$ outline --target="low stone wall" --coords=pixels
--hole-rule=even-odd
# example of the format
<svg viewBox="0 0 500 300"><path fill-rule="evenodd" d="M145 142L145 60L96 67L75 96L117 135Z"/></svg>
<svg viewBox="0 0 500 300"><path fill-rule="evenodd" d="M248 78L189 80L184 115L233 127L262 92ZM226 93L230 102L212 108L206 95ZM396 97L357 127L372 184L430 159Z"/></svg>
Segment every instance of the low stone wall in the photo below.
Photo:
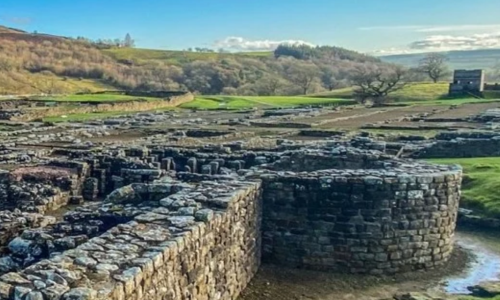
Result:
<svg viewBox="0 0 500 300"><path fill-rule="evenodd" d="M134 221L117 226L103 235L51 259L39 262L20 273L9 273L0 277L0 299L107 299L111 300L162 299L235 299L246 286L257 270L260 262L260 184L249 182L233 182L229 183L202 183L196 186L169 184L137 185L125 187L111 194L107 200L108 208L123 204L141 205L134 209L139 212Z"/></svg>
<svg viewBox="0 0 500 300"><path fill-rule="evenodd" d="M435 141L435 142L423 148L413 155L416 158L457 158L480 157L485 157L500 156L500 136L489 139L457 139L448 141L444 140Z"/></svg>
<svg viewBox="0 0 500 300"><path fill-rule="evenodd" d="M480 157L500 156L500 132L490 131L444 131L437 134L434 140L424 145L412 155L416 158L457 158Z"/></svg>
<svg viewBox="0 0 500 300"><path fill-rule="evenodd" d="M125 112L130 112L145 111L177 106L184 103L194 100L194 95L190 93L171 97L168 101L161 100L155 101L146 101L116 102L104 104L80 106L61 105L54 107L43 109L24 110L22 115L17 116L10 118L10 120L17 121L27 121L52 116L56 116L81 113L92 113L116 111Z"/></svg>

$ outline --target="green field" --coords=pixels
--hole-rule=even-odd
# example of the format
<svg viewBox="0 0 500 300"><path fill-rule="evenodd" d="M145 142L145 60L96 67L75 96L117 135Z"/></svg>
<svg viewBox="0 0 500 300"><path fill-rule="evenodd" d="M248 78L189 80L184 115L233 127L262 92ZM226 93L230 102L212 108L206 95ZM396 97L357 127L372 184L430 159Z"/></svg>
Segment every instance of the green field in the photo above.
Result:
<svg viewBox="0 0 500 300"><path fill-rule="evenodd" d="M160 100L160 98L146 97L140 97L124 95L102 94L72 94L74 95L51 96L34 98L33 100L47 101L64 102L111 102L126 101L139 100L139 99L151 101L155 101Z"/></svg>
<svg viewBox="0 0 500 300"><path fill-rule="evenodd" d="M460 164L464 169L464 173L466 177L463 182L462 191L463 189L462 199L462 203L465 207L479 210L488 216L500 217L500 195L498 191L500 190L500 157L488 157L484 158L442 159L430 159L431 162L446 164Z"/></svg>
<svg viewBox="0 0 500 300"><path fill-rule="evenodd" d="M297 97L289 96L248 97L242 96L199 96L193 101L181 105L180 108L195 109L228 109L232 110L239 109L248 109L256 107L263 108L288 107L308 105L345 105L354 104L355 102L351 100L330 98Z"/></svg>
<svg viewBox="0 0 500 300"><path fill-rule="evenodd" d="M407 86L400 90L393 93L389 96L390 100L396 102L420 101L427 100L435 100L442 99L446 98L448 91L449 83L414 83ZM314 97L328 97L349 99L353 98L353 88L343 88L345 89L332 90L334 91L314 95Z"/></svg>
<svg viewBox="0 0 500 300"><path fill-rule="evenodd" d="M101 50L106 54L117 60L128 60L137 63L145 62L149 60L158 60L174 64L183 63L198 60L211 60L226 57L239 56L262 57L267 57L273 54L270 52L252 52L230 53L219 53L197 52L182 51L160 50L133 48L114 48L110 49Z"/></svg>

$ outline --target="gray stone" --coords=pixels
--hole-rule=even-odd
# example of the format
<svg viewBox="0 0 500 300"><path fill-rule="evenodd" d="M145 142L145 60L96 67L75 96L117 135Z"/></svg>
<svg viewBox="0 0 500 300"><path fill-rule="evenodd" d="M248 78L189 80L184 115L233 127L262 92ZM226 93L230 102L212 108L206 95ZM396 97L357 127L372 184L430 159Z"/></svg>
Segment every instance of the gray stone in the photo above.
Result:
<svg viewBox="0 0 500 300"><path fill-rule="evenodd" d="M73 288L62 297L62 300L92 300L96 299L97 295L97 291L88 288L84 288L80 287L81 288Z"/></svg>

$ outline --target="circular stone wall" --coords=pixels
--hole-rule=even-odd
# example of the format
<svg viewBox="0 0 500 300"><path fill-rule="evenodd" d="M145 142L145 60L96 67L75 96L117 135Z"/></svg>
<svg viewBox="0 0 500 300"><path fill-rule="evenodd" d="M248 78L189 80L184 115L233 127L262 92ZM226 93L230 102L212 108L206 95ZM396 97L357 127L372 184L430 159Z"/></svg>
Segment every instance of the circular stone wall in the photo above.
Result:
<svg viewBox="0 0 500 300"><path fill-rule="evenodd" d="M459 201L462 172L460 168L407 161L393 160L381 154L344 149L342 151L294 154L271 166L259 175L263 182L263 259L274 263L313 269L332 270L377 274L401 272L435 267L447 261L453 249L453 238ZM369 169L337 169L309 171L314 163L325 166L355 166ZM301 165L309 172L296 172Z"/></svg>

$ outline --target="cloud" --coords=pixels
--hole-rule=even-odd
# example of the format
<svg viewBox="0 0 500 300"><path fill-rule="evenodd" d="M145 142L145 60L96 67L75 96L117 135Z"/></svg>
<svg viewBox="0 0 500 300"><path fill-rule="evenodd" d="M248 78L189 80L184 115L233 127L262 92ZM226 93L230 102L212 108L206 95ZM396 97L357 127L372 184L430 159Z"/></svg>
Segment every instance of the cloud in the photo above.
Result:
<svg viewBox="0 0 500 300"><path fill-rule="evenodd" d="M483 31L500 30L500 24L464 24L460 25L445 25L441 26L421 25L406 25L386 26L382 26L364 27L358 28L358 30L365 31L406 31L422 33L433 33L444 32Z"/></svg>
<svg viewBox="0 0 500 300"><path fill-rule="evenodd" d="M468 35L432 35L420 40L415 41L404 47L399 47L385 49L381 49L371 52L370 54L378 56L389 55L433 52L441 52L459 50L495 49L500 49L500 31L497 32Z"/></svg>
<svg viewBox="0 0 500 300"><path fill-rule="evenodd" d="M387 56L391 55L408 54L410 54L416 52L411 50L400 48L394 47L392 48L376 50L371 52L369 52L366 54L377 56Z"/></svg>
<svg viewBox="0 0 500 300"><path fill-rule="evenodd" d="M12 16L0 15L0 20L5 22L20 25L25 25L31 23L33 20L31 18L27 17L16 17Z"/></svg>
<svg viewBox="0 0 500 300"><path fill-rule="evenodd" d="M468 25L464 25L442 26L430 27L420 28L415 31L418 32L426 33L437 32L444 32L465 31L478 31L489 30L487 31L494 30L500 30L500 24L492 24L474 25L470 24Z"/></svg>
<svg viewBox="0 0 500 300"><path fill-rule="evenodd" d="M226 38L215 42L213 46L216 48L221 48L240 51L271 51L276 49L280 44L297 45L305 45L314 46L314 44L301 40L283 40L279 41L273 40L249 40L242 37L228 37Z"/></svg>
<svg viewBox="0 0 500 300"><path fill-rule="evenodd" d="M436 51L463 50L483 49L494 48L500 48L500 30L499 32L482 34L476 34L467 36L447 35L436 35L430 36L424 39L413 42L409 45L409 49L413 50Z"/></svg>

